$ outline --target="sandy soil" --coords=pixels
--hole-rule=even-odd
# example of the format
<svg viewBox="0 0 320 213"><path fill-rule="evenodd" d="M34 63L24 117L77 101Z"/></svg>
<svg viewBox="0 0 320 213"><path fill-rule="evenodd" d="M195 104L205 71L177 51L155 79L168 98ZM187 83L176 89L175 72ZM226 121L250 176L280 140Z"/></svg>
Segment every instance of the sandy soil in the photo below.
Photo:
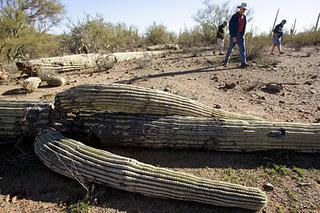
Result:
<svg viewBox="0 0 320 213"><path fill-rule="evenodd" d="M68 85L56 88L49 88L44 85L35 92L28 94L20 94L19 86L14 81L0 86L0 100L53 100L55 94L70 87L86 83L126 83L163 90L191 98L211 106L230 111L259 116L268 120L295 122L320 122L320 47L313 47L297 52L287 48L284 55L265 55L262 60L251 61L251 67L239 70L237 61L226 67L220 65L222 58L218 56L213 56L212 51L199 51L192 53L176 53L149 60L130 61L118 63L110 70L98 73L67 73L61 74L68 80ZM283 152L243 153L230 153L195 151L131 149L111 148L110 151L148 163L213 179L228 181L261 188L265 190L265 183L273 184L273 190L267 190L269 201L267 207L261 212L320 212L320 156L316 154L299 154ZM32 151L30 144L15 145L0 145L0 212L49 212L78 210L85 211L87 206L84 198L86 193L77 182L52 172L40 163ZM243 210L215 207L196 203L156 199L98 186L91 193L89 211L94 212L247 212ZM279 84L280 93L272 94L262 89L269 83Z"/></svg>

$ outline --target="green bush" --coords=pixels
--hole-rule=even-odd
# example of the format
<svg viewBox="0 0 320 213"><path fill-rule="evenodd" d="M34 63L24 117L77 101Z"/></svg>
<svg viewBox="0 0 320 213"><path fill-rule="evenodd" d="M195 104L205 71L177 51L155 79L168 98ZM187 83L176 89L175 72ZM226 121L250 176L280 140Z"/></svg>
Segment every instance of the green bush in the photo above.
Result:
<svg viewBox="0 0 320 213"><path fill-rule="evenodd" d="M157 25L154 21L153 25L149 26L147 29L145 37L146 43L146 44L151 45L165 44L172 43L176 43L177 39L177 37L175 33L171 32L170 33L164 25Z"/></svg>
<svg viewBox="0 0 320 213"><path fill-rule="evenodd" d="M72 24L71 28L70 39L68 47L71 52L75 53L79 53L82 45L86 45L90 52L97 53L119 51L130 48L138 47L142 45L142 40L138 33L137 28L133 27L128 27L124 24L115 24L106 22L102 16L96 14L96 17L92 17L88 15L85 19L75 24Z"/></svg>
<svg viewBox="0 0 320 213"><path fill-rule="evenodd" d="M266 35L253 36L253 34L251 33L246 33L245 37L246 41L246 45L247 59L249 60L260 59L265 52L268 47L271 46L272 42L270 37Z"/></svg>
<svg viewBox="0 0 320 213"><path fill-rule="evenodd" d="M194 27L194 28L190 30L186 29L182 32L180 34L178 38L178 44L185 48L187 47L198 46L203 45L203 40L201 32L200 27Z"/></svg>
<svg viewBox="0 0 320 213"><path fill-rule="evenodd" d="M302 47L316 45L320 44L320 31L305 31L307 32L302 32L295 35L288 35L286 39L286 37L284 37L285 40L283 41L289 45L287 46L294 48L296 51L300 51Z"/></svg>

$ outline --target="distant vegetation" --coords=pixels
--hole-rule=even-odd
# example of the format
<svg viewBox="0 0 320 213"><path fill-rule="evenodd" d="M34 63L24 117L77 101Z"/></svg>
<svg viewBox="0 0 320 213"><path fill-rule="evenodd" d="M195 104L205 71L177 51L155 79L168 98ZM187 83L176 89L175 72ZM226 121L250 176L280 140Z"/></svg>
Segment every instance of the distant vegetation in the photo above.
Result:
<svg viewBox="0 0 320 213"><path fill-rule="evenodd" d="M41 57L57 56L65 54L78 54L85 45L89 52L105 53L119 51L141 49L149 45L165 44L170 43L178 43L184 48L203 46L213 46L215 43L215 37L217 26L226 19L227 21L232 13L228 3L217 5L207 0L203 3L203 8L195 12L194 18L199 24L191 29L187 29L183 30L178 34L171 32L164 25L155 23L149 26L144 34L139 34L139 29L133 26L127 26L127 24L107 22L101 15L91 16L87 15L83 20L79 20L75 22L69 21L70 32L60 35L53 35L48 33L51 27L59 24L64 12L64 6L57 0L0 0L0 62L10 62L22 59ZM285 35L285 44L297 50L304 46L315 45L319 44L320 38L320 30L311 29L311 30L297 34ZM271 45L271 38L265 35L255 35L250 31L246 36L247 40L248 54L249 58L254 58L259 56L263 52L263 48L267 47ZM247 18L252 19L252 12L250 12Z"/></svg>

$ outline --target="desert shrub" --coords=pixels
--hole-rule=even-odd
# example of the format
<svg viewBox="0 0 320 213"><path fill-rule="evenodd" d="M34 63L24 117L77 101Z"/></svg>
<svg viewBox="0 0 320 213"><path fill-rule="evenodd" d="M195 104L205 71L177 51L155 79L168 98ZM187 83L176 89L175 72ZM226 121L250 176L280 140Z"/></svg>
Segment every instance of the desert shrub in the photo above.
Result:
<svg viewBox="0 0 320 213"><path fill-rule="evenodd" d="M173 32L169 32L165 26L160 24L161 25L154 23L146 29L145 40L148 45L169 44L167 43L176 43L177 39L177 37L175 33Z"/></svg>
<svg viewBox="0 0 320 213"><path fill-rule="evenodd" d="M197 26L190 30L186 29L182 32L179 35L178 40L178 44L179 44L184 48L189 47L189 48L193 46L199 46L203 45L203 43L201 31L200 26Z"/></svg>
<svg viewBox="0 0 320 213"><path fill-rule="evenodd" d="M254 36L252 33L246 33L245 37L246 41L246 45L247 57L248 60L260 59L265 51L266 53L266 48L271 45L271 39L269 36L265 35Z"/></svg>
<svg viewBox="0 0 320 213"><path fill-rule="evenodd" d="M307 32L302 32L295 35L288 35L286 40L285 41L288 45L288 46L293 48L297 51L300 51L302 47L316 45L320 44L320 31L305 31Z"/></svg>
<svg viewBox="0 0 320 213"><path fill-rule="evenodd" d="M70 51L74 53L78 53L82 45L86 45L90 52L98 53L118 51L123 49L136 47L141 46L142 42L142 38L140 37L136 28L132 26L128 27L124 24L115 24L105 21L101 15L97 15L94 17L88 15L82 20L78 20L77 23L73 23L70 20L71 26L70 25L71 31L69 37L69 43L68 47Z"/></svg>

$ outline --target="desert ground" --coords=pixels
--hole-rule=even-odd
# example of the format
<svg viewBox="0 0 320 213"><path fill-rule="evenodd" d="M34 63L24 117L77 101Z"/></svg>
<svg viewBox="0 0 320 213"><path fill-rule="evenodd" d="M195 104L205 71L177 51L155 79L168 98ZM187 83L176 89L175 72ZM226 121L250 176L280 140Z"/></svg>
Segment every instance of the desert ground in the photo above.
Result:
<svg viewBox="0 0 320 213"><path fill-rule="evenodd" d="M306 47L299 51L285 47L285 54L270 55L267 49L261 59L254 59L249 62L251 66L245 69L240 69L236 54L228 67L221 66L222 56L216 56L211 49L182 51L150 59L142 59L117 63L109 71L80 73L71 72L60 74L67 80L67 84L61 87L50 88L44 84L39 89L32 93L21 92L15 78L19 73L11 71L12 76L10 82L5 82L0 85L0 100L29 100L52 101L56 93L77 85L89 83L124 83L162 90L190 98L216 108L260 117L272 121L320 123L320 47ZM312 154L303 154L281 151L250 153L237 153L163 149L159 150L123 148L110 148L108 151L136 159L143 162L211 179L225 181L260 188L266 192L269 200L268 205L260 212L320 212L320 155L316 153ZM78 182L55 173L43 165L37 158L32 149L32 141L15 144L0 144L0 212L57 212L61 211L72 212L186 212L248 212L243 210L218 207L190 202L158 199L104 187L99 185L91 186L87 193Z"/></svg>

